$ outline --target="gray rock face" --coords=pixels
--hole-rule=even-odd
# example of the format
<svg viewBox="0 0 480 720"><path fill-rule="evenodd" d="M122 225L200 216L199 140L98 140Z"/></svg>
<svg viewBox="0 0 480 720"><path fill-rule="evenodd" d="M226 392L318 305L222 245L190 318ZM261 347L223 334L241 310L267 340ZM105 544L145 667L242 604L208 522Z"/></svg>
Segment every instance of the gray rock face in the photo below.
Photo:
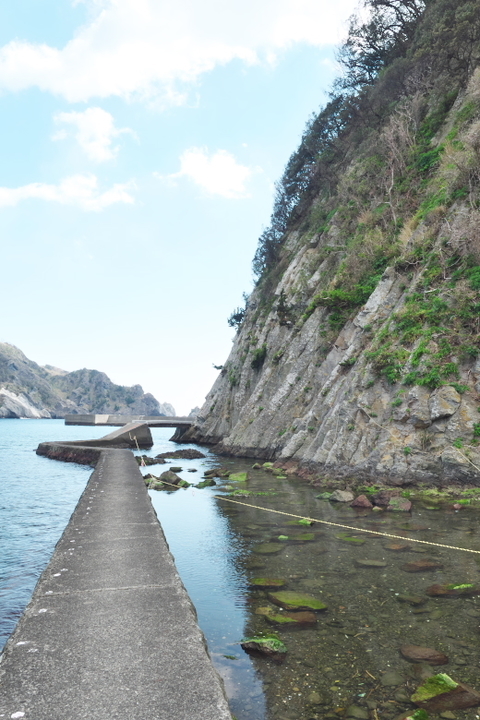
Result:
<svg viewBox="0 0 480 720"><path fill-rule="evenodd" d="M231 353L190 430L183 435L181 441L220 444L219 449L237 455L274 459L307 476L324 473L341 477L354 477L397 486L417 481L441 485L455 481L480 483L480 450L470 447L468 458L453 445L457 438L472 438L475 424L480 421L474 396L474 383L477 377L466 366L457 380L469 389L461 395L453 386L445 385L433 390L425 386L405 386L388 380L374 371L368 354L371 349L371 327L387 333L392 312L401 312L406 303L408 291L400 274L388 268L365 305L344 324L334 342L326 346L322 338L328 323L328 309L318 305L309 316L299 315L298 321L287 324L279 318L276 301L283 290L288 297L304 297L302 308L322 289L322 263L312 275L315 256L332 240L322 236L314 249L307 245L296 230L288 235L285 246L291 260L272 294L274 302L262 312L262 289L257 287L250 297L245 318L235 340ZM261 368L252 367L253 351L264 346L268 348Z"/></svg>
<svg viewBox="0 0 480 720"><path fill-rule="evenodd" d="M0 343L0 418L48 418L63 417L67 414L88 414L93 413L139 415L175 415L175 409L168 403L162 405L149 393L144 393L140 385L129 387L119 386L112 383L106 374L95 370L82 369L70 373L48 365L41 367L29 359L17 348L6 343Z"/></svg>

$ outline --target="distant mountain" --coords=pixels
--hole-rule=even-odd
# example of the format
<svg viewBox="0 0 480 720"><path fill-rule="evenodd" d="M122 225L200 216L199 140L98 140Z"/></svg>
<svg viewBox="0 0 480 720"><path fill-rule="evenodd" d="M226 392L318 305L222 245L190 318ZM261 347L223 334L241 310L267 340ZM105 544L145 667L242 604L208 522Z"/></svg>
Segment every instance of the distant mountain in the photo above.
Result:
<svg viewBox="0 0 480 720"><path fill-rule="evenodd" d="M7 343L0 343L0 418L61 418L68 414L87 414L91 413L137 415L162 415L175 416L175 409L168 403L160 403L149 393L144 393L140 384L129 387L114 385L105 373L96 370L84 369L70 372L48 365L42 367L30 360L16 347Z"/></svg>

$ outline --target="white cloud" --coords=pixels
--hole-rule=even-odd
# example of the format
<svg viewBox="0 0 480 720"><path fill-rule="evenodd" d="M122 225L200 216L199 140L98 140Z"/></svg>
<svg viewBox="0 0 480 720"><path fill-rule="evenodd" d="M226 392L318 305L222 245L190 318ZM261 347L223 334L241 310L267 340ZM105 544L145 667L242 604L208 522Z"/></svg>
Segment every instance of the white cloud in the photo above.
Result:
<svg viewBox="0 0 480 720"><path fill-rule="evenodd" d="M246 183L254 171L247 167L237 163L233 155L224 150L219 150L214 153L209 154L208 149L192 147L184 151L180 158L181 170L177 173L166 176L154 173L156 177L171 184L176 184L176 180L185 177L191 180L211 195L218 195L231 199L238 199L247 197Z"/></svg>
<svg viewBox="0 0 480 720"><path fill-rule="evenodd" d="M339 28L356 6L357 0L263 0L202 0L83 0L89 9L91 20L77 30L73 38L61 49L25 41L14 40L0 48L0 90L18 91L33 86L62 96L72 102L86 101L93 97L123 96L160 97L166 104L178 104L185 101L186 86L197 80L201 74L235 59L251 64L274 57L280 51L295 43L306 43L317 45L336 43L340 37Z"/></svg>
<svg viewBox="0 0 480 720"><path fill-rule="evenodd" d="M133 183L121 184L115 184L108 190L100 192L98 186L98 180L96 176L91 174L80 174L65 178L57 185L42 183L33 183L16 188L0 187L0 207L15 206L25 200L34 198L66 205L76 206L86 211L100 211L113 204L120 203L134 204L134 198L128 191L133 188Z"/></svg>
<svg viewBox="0 0 480 720"><path fill-rule="evenodd" d="M115 128L113 115L98 107L92 107L82 112L62 112L55 115L53 120L58 124L65 124L73 126L76 130L75 138L82 149L90 160L101 162L112 159L116 156L119 148L112 145L113 139L125 133L135 134L130 128ZM63 128L53 135L53 140L64 140L68 134Z"/></svg>

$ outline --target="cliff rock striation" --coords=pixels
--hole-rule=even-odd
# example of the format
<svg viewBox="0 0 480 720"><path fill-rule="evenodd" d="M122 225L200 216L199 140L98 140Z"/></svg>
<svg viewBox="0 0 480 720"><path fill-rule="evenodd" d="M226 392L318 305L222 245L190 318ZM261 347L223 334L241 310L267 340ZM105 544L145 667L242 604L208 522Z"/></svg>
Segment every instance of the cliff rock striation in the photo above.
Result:
<svg viewBox="0 0 480 720"><path fill-rule="evenodd" d="M352 18L349 36L342 50L346 74L338 81L331 102L307 126L300 148L291 157L278 188L271 225L261 237L254 263L258 281L244 309L237 309L230 320L238 329L233 349L194 424L181 440L216 444L223 452L277 460L284 468L311 476L359 478L401 485L415 482L480 484L480 117L480 6L467 0L419 2L368 1L374 13L364 24ZM391 28L394 14L399 28L374 67L372 23Z"/></svg>
<svg viewBox="0 0 480 720"><path fill-rule="evenodd" d="M126 387L113 384L104 372L85 369L69 372L47 365L42 367L30 360L16 347L7 343L0 343L0 418L61 418L68 414L86 414L95 413L137 415L175 415L175 409L168 403L161 404L149 393L144 393L141 386Z"/></svg>

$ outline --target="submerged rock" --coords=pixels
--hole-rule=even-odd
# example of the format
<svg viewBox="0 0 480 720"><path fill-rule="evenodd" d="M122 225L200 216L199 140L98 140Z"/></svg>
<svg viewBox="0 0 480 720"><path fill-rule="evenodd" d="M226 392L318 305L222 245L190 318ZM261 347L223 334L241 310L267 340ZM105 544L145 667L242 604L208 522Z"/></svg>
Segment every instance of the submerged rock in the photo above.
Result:
<svg viewBox="0 0 480 720"><path fill-rule="evenodd" d="M387 566L386 562L380 560L362 559L354 559L354 563L357 567L370 568L383 568Z"/></svg>
<svg viewBox="0 0 480 720"><path fill-rule="evenodd" d="M264 577L260 578L254 578L250 583L253 587L260 588L281 588L286 584L286 580L282 578L267 578Z"/></svg>
<svg viewBox="0 0 480 720"><path fill-rule="evenodd" d="M290 591L280 591L280 592L268 594L269 599L276 605L284 608L288 610L313 610L317 611L324 610L328 607L323 602L312 596L307 594Z"/></svg>
<svg viewBox="0 0 480 720"><path fill-rule="evenodd" d="M248 473L246 472L240 472L236 473L232 473L228 476L230 481L239 482L246 482L248 479Z"/></svg>
<svg viewBox="0 0 480 720"><path fill-rule="evenodd" d="M381 677L380 684L385 687L392 686L397 686L403 684L406 678L399 673L395 671L388 671Z"/></svg>
<svg viewBox="0 0 480 720"><path fill-rule="evenodd" d="M480 594L480 587L479 587L472 583L465 583L463 584L435 584L426 589L426 594L432 597L455 597L464 596L466 597L478 595Z"/></svg>
<svg viewBox="0 0 480 720"><path fill-rule="evenodd" d="M362 537L352 536L347 533L340 533L335 536L335 537L343 542L347 542L359 545L361 545L365 543L365 538Z"/></svg>
<svg viewBox="0 0 480 720"><path fill-rule="evenodd" d="M400 648L400 654L407 660L414 663L428 663L432 665L443 665L448 663L448 657L442 652L432 648L414 645L402 645Z"/></svg>
<svg viewBox="0 0 480 720"><path fill-rule="evenodd" d="M393 542L387 544L383 546L383 548L390 551L399 552L405 551L410 549L410 545L406 543L397 542Z"/></svg>
<svg viewBox="0 0 480 720"><path fill-rule="evenodd" d="M396 601L403 603L407 603L413 606L419 606L427 602L427 598L420 596L404 594L400 594L396 596Z"/></svg>
<svg viewBox="0 0 480 720"><path fill-rule="evenodd" d="M301 612L281 613L265 613L265 617L268 622L274 625L282 626L291 629L298 629L311 627L317 624L317 619L315 613L311 611L299 611Z"/></svg>
<svg viewBox="0 0 480 720"><path fill-rule="evenodd" d="M400 568L406 572L413 573L429 571L433 571L439 569L443 569L443 565L441 562L426 559L414 561L404 564Z"/></svg>
<svg viewBox="0 0 480 720"><path fill-rule="evenodd" d="M460 682L456 682L446 674L442 673L427 679L416 691L411 697L411 701L429 712L440 712L448 710L463 709L480 706L480 693L466 685Z"/></svg>

